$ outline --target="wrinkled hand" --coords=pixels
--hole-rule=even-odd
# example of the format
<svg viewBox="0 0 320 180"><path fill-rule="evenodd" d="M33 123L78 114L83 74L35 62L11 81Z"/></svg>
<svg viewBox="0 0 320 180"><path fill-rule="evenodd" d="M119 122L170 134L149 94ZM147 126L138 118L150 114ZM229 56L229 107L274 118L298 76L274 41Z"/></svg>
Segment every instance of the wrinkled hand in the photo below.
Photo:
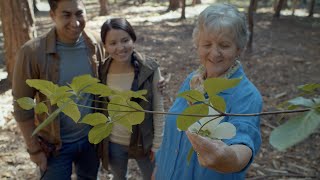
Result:
<svg viewBox="0 0 320 180"><path fill-rule="evenodd" d="M40 153L34 155L30 155L30 157L31 161L35 163L42 171L45 171L47 168L47 158L44 152L40 152Z"/></svg>
<svg viewBox="0 0 320 180"><path fill-rule="evenodd" d="M189 140L192 145L194 150L197 154L199 164L203 167L214 169L215 169L215 167L219 166L224 163L225 158L226 158L228 146L223 142L220 140L215 140L197 135L197 134L186 131Z"/></svg>

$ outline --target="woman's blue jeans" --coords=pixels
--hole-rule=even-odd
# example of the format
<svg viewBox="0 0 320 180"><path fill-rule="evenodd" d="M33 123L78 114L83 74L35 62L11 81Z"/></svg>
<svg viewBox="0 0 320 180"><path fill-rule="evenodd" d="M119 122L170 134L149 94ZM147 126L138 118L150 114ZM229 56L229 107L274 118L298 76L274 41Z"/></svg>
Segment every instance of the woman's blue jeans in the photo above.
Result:
<svg viewBox="0 0 320 180"><path fill-rule="evenodd" d="M109 164L112 175L113 173L114 179L112 180L125 180L127 179L127 175L128 155L128 146L120 145L115 143L109 142ZM143 179L146 180L150 180L154 167L154 163L150 160L148 156L141 159L136 159L137 162L142 174Z"/></svg>
<svg viewBox="0 0 320 180"><path fill-rule="evenodd" d="M42 179L47 180L70 180L72 173L72 165L74 162L77 180L96 180L99 166L99 159L96 152L94 145L89 142L87 137L72 143L67 143L63 144L57 156L52 156L48 158L48 163L47 170L41 173Z"/></svg>

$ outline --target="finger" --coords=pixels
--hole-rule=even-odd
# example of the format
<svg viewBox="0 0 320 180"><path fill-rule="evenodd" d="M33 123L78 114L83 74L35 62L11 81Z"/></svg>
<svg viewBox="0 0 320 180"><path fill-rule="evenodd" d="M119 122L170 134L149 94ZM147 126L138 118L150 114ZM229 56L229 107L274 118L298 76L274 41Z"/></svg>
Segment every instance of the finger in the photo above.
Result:
<svg viewBox="0 0 320 180"><path fill-rule="evenodd" d="M193 149L197 152L201 151L200 150L201 145L202 143L201 144L201 139L198 138L202 138L201 137L194 133L192 133L188 131L186 131L186 134L190 142L193 147Z"/></svg>

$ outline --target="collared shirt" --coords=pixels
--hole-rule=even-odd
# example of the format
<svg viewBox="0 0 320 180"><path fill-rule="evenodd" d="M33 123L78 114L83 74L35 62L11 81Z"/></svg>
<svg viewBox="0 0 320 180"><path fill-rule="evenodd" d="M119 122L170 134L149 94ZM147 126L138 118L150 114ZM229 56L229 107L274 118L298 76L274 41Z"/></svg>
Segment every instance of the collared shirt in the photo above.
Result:
<svg viewBox="0 0 320 180"><path fill-rule="evenodd" d="M231 122L236 128L236 136L231 139L223 140L227 145L239 144L243 144L249 147L252 151L252 158L246 167L239 172L233 173L219 173L211 169L200 167L197 157L194 152L188 165L187 160L187 154L191 147L191 145L184 131L177 131L176 121L177 115L168 115L166 119L164 136L162 145L156 155L156 164L157 168L156 175L156 180L202 180L206 179L225 180L237 180L245 178L245 172L253 160L259 149L261 144L260 124L260 120L259 116L242 117L228 116L223 119L222 122ZM241 82L236 87L223 91L219 95L225 99L227 105L226 112L231 113L245 114L248 113L257 113L262 111L262 99L260 93L252 83L248 80L243 71L242 66L229 78L237 78L242 77ZM186 100L182 98L177 98L169 111L170 112L181 113L189 106ZM190 90L189 82L194 73L192 73L186 78L178 93Z"/></svg>
<svg viewBox="0 0 320 180"><path fill-rule="evenodd" d="M52 81L53 83L57 84L59 80L59 56L56 47L56 40L57 40L55 28L52 28L48 33L29 41L24 44L19 51L15 65L13 76L12 92L14 100L16 100L22 97L28 97L35 98L37 102L41 101L45 101L48 99L44 95L33 88L29 87L26 83L26 79L40 79ZM90 59L90 63L94 76L98 77L98 69L104 54L102 45L99 40L99 38L92 33L84 30L82 34L89 51L88 55ZM61 145L59 120L57 118L55 121L44 128L38 134L51 143L56 144L58 149ZM14 116L17 121L35 121L35 124L39 124L45 120L47 116L43 114L39 115L35 115L34 111L32 110L27 111L20 108L18 104L14 101ZM56 108L55 106L51 106L49 102L46 104L49 109L49 113L52 113Z"/></svg>

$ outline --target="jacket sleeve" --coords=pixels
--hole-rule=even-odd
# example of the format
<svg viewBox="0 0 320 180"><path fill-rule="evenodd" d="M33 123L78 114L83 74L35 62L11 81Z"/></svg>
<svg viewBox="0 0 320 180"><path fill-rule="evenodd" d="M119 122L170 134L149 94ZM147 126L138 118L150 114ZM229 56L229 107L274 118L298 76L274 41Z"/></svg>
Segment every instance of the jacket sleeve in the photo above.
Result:
<svg viewBox="0 0 320 180"><path fill-rule="evenodd" d="M20 107L17 103L16 100L23 97L27 97L34 98L36 93L35 89L30 87L26 84L26 80L29 79L38 79L39 77L39 73L36 62L35 64L34 62L34 58L35 56L32 49L31 44L30 42L22 46L17 55L17 56L13 73L12 88L12 89L14 112L13 114L17 122L18 121L22 121L33 120L34 118L34 111L33 109L29 110L25 110Z"/></svg>

